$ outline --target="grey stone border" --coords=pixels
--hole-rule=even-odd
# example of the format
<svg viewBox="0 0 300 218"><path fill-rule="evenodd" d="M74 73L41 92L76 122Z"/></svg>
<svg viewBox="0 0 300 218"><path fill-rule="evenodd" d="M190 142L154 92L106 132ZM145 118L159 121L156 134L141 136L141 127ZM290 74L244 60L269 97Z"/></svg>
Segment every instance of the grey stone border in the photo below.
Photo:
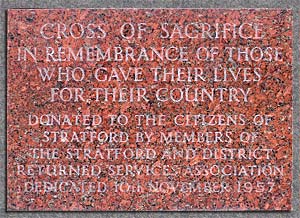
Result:
<svg viewBox="0 0 300 218"><path fill-rule="evenodd" d="M299 31L300 15L300 0L227 0L173 0L125 0L121 1L113 0L47 0L43 1L33 0L1 0L0 11L0 217L19 218L61 218L68 217L77 218L81 217L92 218L100 218L104 217L113 218L121 217L128 218L142 218L151 217L164 218L179 217L192 218L196 217L207 218L285 218L300 218L300 196L299 189L300 185L299 178L300 180L299 170L300 166L299 155L299 69L300 55L299 51L300 35ZM289 8L293 10L293 107L293 202L293 210L290 212L6 212L6 172L5 174L6 164L6 106L6 10L10 8L133 8L139 8L232 8L236 9L241 8Z"/></svg>

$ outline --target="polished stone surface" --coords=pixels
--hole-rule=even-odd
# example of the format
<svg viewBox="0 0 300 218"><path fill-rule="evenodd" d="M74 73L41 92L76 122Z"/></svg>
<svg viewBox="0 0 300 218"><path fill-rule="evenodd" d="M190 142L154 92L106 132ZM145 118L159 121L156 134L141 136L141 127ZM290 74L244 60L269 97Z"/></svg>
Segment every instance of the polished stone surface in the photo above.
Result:
<svg viewBox="0 0 300 218"><path fill-rule="evenodd" d="M9 10L8 15L8 103L7 107L8 173L8 210L172 210L291 210L292 134L292 13L288 10L190 10L91 10ZM129 124L124 126L111 126L107 123L103 123L101 130L130 132L133 136L139 129L154 134L152 143L137 143L132 139L125 143L101 143L94 141L75 142L69 137L54 143L42 142L44 131L58 131L65 130L71 132L98 130L99 126L87 125L73 125L54 125L50 127L39 125L28 125L28 114L35 114L39 116L51 113L68 115L123 114L130 118ZM91 47L97 43L104 49L111 46L131 47L137 54L142 48L169 46L188 47L187 57L188 61L152 60L125 60L117 61L97 60L96 52L93 58L76 61L70 56L65 56L59 60L58 56L51 56L49 62L45 57L45 47L56 48L60 46L70 47L75 50L84 45ZM175 66L185 68L203 68L206 74L197 81L186 73L176 81L155 79L152 72L145 70L143 78L138 83L132 80L133 74L125 81L99 81L92 77L92 71L100 65L105 66L110 77L112 69L135 67L147 69L158 66L168 69ZM141 183L141 191L93 193L79 193L72 190L66 193L24 191L26 182L56 182L62 180L70 183L88 181L107 183L109 190L114 190L115 182L125 181L134 186ZM93 155L97 148L102 151L106 148L114 149L118 147L123 151L128 148L152 148L158 156L152 160L125 160L121 158L84 158L82 154L77 158L66 159L68 149L81 148L91 149ZM214 60L205 61L197 60L194 54L198 48L204 45L221 48L230 47L269 48L282 47L282 54L276 56L274 50L264 50L264 60L255 60L260 57L255 53L250 61L234 53L231 61L228 54L218 53ZM88 70L88 79L80 82L72 81L59 82L54 80L42 82L37 69L49 65L48 61L51 65L78 66ZM103 167L104 171L97 177L91 175L65 176L39 174L36 165L95 165ZM103 96L97 96L91 89L104 87L127 88L147 87L147 97L139 102L128 97L122 102L110 99L114 103L106 102ZM57 19L68 27L76 21L86 27L90 22L103 24L103 29L108 33L105 40L101 40L102 31L89 32L82 35L74 29L73 35L60 35L55 27L45 30L49 39L41 38L40 27L47 22L57 23ZM178 23L183 26L198 19L204 23L211 24L211 34L192 35L180 33L172 26L168 27L169 36L165 39L159 38L162 31L160 24L165 22ZM84 87L86 91L81 102L65 102L49 100L49 90L53 87ZM121 24L132 20L136 23L147 21L149 33L142 37L125 40L118 35ZM260 34L254 35L252 28L228 32L228 36L219 31L220 37L216 36L216 21L223 23L234 23L239 26L244 23L261 23L265 34L260 40ZM159 139L160 132L183 132L204 134L195 142L182 142L162 143ZM192 181L199 185L199 190L187 193L179 188L154 192L148 185L152 180L165 185L167 181L182 185ZM165 114L167 117L164 125L159 126L142 124L138 126L133 120L136 114ZM190 149L198 153L193 159L177 158L162 158L166 148ZM30 147L59 148L59 158L49 159L33 158ZM40 48L37 53L37 59L28 58L27 62L17 61L18 47L25 45ZM200 115L198 125L174 125L173 121L177 114ZM144 171L139 175L123 175L125 164L137 167L155 166L159 173L148 173ZM217 81L212 70L215 65L223 68L250 68L247 72L228 74L225 81L221 70L217 72L222 81ZM186 102L180 96L179 89L186 91L188 86L194 92L199 91L197 100ZM240 143L239 136L245 131L258 133L258 140L252 143ZM222 148L227 151L227 158L204 158L205 148L218 152ZM170 90L175 89L172 100L156 99L157 90L166 87ZM271 116L270 125L253 125L252 120L258 114ZM17 172L18 166L33 167L33 175L23 175ZM108 166L121 165L121 175L109 175ZM215 169L235 169L234 175L216 174ZM222 115L219 121L223 125L216 125L208 119L218 114ZM254 158L252 152L259 149L263 159ZM198 168L212 170L208 175L204 173L196 174ZM226 120L230 116L238 119L238 125ZM267 170L266 165L271 167L273 174L266 176ZM207 190L207 184L210 188L213 182L217 191ZM223 135L211 140L214 132ZM167 165L172 173L161 170ZM210 98L206 91L211 91L215 99ZM223 183L230 188L220 191ZM211 137L206 136L206 142L200 141L209 133ZM188 173L187 167L191 168L194 173ZM191 91L188 99L194 96ZM246 190L249 184L252 191ZM258 72L254 72L254 68L259 68ZM116 99L121 98L118 92ZM261 192L261 186L266 186Z"/></svg>

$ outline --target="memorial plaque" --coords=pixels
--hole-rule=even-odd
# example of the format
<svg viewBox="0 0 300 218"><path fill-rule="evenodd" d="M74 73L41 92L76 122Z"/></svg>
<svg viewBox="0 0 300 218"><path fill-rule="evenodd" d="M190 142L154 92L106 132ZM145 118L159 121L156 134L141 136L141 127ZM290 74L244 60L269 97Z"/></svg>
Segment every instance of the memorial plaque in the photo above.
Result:
<svg viewBox="0 0 300 218"><path fill-rule="evenodd" d="M292 10L243 9L239 10L217 9L23 9L8 10L7 135L7 210L52 211L111 211L252 210L291 210L292 151Z"/></svg>

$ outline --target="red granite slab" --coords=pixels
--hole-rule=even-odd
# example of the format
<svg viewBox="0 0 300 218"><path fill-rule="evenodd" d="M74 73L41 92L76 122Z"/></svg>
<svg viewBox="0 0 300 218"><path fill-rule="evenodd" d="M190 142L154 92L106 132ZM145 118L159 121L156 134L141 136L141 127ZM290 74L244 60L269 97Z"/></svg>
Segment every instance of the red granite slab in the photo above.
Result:
<svg viewBox="0 0 300 218"><path fill-rule="evenodd" d="M13 9L8 11L7 136L7 210L52 211L115 211L248 210L291 210L292 153L292 12L288 10L244 9L240 10L212 9L40 9L25 10Z"/></svg>

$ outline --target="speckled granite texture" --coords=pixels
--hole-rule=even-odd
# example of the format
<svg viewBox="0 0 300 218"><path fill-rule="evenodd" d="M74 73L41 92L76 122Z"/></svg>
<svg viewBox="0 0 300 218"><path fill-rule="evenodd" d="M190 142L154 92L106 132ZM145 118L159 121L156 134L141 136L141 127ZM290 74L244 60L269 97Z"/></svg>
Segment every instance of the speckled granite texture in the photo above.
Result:
<svg viewBox="0 0 300 218"><path fill-rule="evenodd" d="M1 119L5 121L5 115L4 111L5 105L5 80L6 76L5 63L5 56L6 38L4 33L6 24L5 10L9 8L59 8L68 7L81 8L122 7L149 7L153 8L162 7L174 7L201 8L205 7L214 8L242 8L246 7L253 8L257 7L278 8L293 8L293 31L294 35L293 46L294 59L293 64L293 108L294 106L293 115L293 164L299 167L299 159L298 155L299 151L298 145L299 141L299 134L298 121L299 115L298 111L299 105L298 75L299 67L298 61L299 57L298 46L299 16L296 12L299 8L300 2L296 0L294 1L218 1L155 1L148 2L140 1L81 1L45 1L41 2L33 1L3 1L2 2L0 21L2 33L1 37L0 56L1 62L0 66L1 74L1 93L3 97L1 105L2 109ZM193 212L148 212L144 213L138 212L133 213L115 212L95 212L91 213L81 212L66 213L58 212L49 212L45 213L41 212L27 212L23 213L17 212L5 212L5 207L6 203L5 198L5 172L1 171L1 184L3 184L0 188L2 194L1 203L1 217L83 217L81 216L90 217L223 217L279 217L299 217L299 182L297 178L299 177L299 171L297 167L293 167L294 178L293 183L293 197L292 201L294 209L290 212L227 212L207 212L203 213ZM1 134L2 145L1 150L1 166L5 169L5 136ZM4 125L2 125L3 130L2 133L4 133Z"/></svg>
<svg viewBox="0 0 300 218"><path fill-rule="evenodd" d="M140 211L177 210L291 210L292 153L292 12L288 10L203 10L199 9L151 10L72 10L8 10L8 17L7 144L7 204L9 210L119 210ZM43 82L39 68L50 67L79 67L70 81L60 81L59 77ZM142 32L131 39L124 39L130 36L130 29L125 31L122 39L119 32L125 22L136 24L143 23ZM135 115L165 115L163 124L138 124ZM44 115L67 116L70 121L45 125L35 120ZM49 89L62 90L66 87L85 88L74 101L68 102L69 92L65 91L61 97ZM107 117L112 114L125 115L130 119L127 125L110 125ZM37 48L36 57L18 61L21 46ZM139 50L150 47L165 51L164 57L152 56L151 51L147 51L148 57L138 55ZM153 135L149 142L136 141L134 137L140 130ZM268 125L253 124L257 115L271 117ZM129 47L135 54L122 59L118 49ZM104 51L111 47L112 58L107 58L99 55L99 47ZM204 61L205 46L218 51ZM40 148L52 150L48 157L32 151ZM103 123L93 125L92 115L103 116ZM73 56L82 46L89 47L89 51L83 50L81 59ZM251 141L240 140L245 134L256 135ZM173 77L168 76L173 67L182 69ZM116 97L106 97L104 89L111 93L114 87ZM118 136L109 138L102 136L111 132ZM121 76L132 67L129 77ZM59 47L65 47L64 52L56 53ZM139 76L133 73L135 68L139 67ZM172 138L164 139L170 133L174 134ZM83 116L90 116L86 123ZM184 52L178 51L186 46ZM106 68L98 72L99 67ZM139 154L134 153L139 148Z"/></svg>

